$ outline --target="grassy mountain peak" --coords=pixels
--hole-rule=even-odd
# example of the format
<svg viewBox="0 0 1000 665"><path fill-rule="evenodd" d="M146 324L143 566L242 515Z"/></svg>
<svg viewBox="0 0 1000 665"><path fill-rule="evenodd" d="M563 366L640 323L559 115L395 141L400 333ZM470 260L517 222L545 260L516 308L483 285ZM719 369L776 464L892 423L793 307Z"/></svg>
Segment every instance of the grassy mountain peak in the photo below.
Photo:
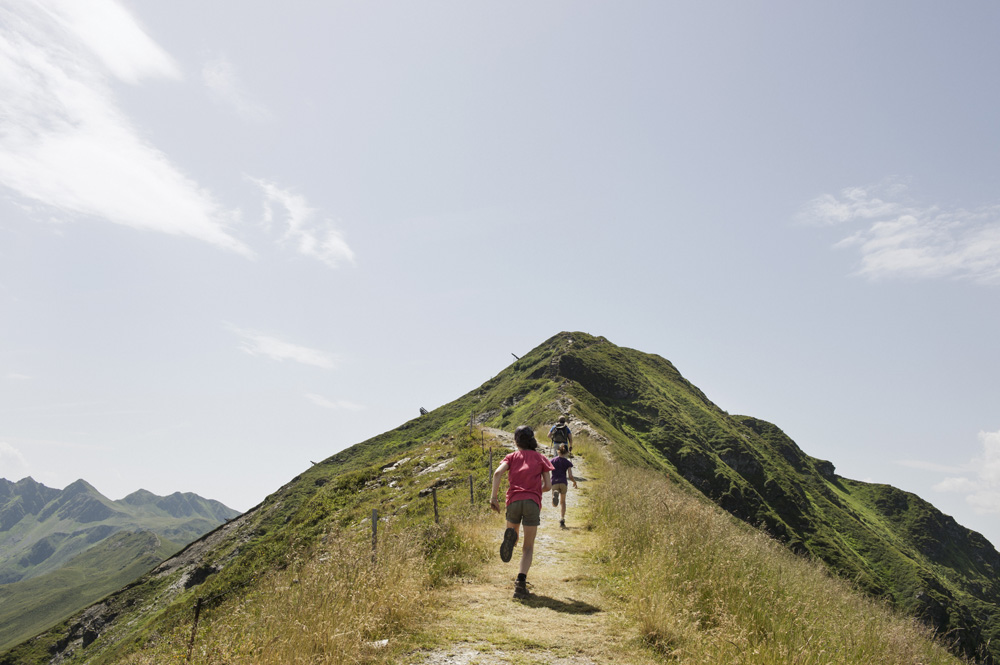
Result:
<svg viewBox="0 0 1000 665"><path fill-rule="evenodd" d="M189 493L160 497L142 490L120 501L111 501L82 478L60 490L49 488L27 477L15 483L0 478L0 649L14 644L131 581L192 540L239 514L216 501L211 501Z"/></svg>
<svg viewBox="0 0 1000 665"><path fill-rule="evenodd" d="M838 477L831 462L810 457L776 425L748 416L730 415L717 406L663 357L617 346L602 337L569 331L554 336L473 391L399 427L337 453L302 472L252 510L203 537L138 581L60 626L12 651L5 662L34 653L55 654L64 662L115 663L120 655L154 643L157 636L180 629L196 598L209 599L209 609L254 596L257 582L291 565L338 533L356 534L373 508L402 525L428 519L430 488L459 492L471 473L475 487L484 487L488 474L484 465L486 433L528 423L542 432L560 415L567 415L579 434L592 436L618 464L669 478L674 490L713 503L750 526L761 529L793 551L816 559L864 592L887 601L946 635L957 652L990 664L997 661L1000 598L996 580L1000 559L988 542L913 495L888 487Z"/></svg>
<svg viewBox="0 0 1000 665"><path fill-rule="evenodd" d="M119 501L112 501L83 479L77 480L60 491L41 485L29 477L15 483L5 480L0 483L0 582L6 584L27 579L56 570L72 558L118 530L151 531L171 542L185 544L239 513L216 501L208 500L191 493L160 497L148 492L137 492Z"/></svg>

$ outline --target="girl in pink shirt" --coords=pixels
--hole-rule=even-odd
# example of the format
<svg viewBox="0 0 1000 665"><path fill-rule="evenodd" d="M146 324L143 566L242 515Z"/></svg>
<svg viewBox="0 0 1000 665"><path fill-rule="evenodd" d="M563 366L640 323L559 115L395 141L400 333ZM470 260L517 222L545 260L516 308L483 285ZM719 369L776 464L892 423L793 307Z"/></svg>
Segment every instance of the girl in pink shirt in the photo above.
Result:
<svg viewBox="0 0 1000 665"><path fill-rule="evenodd" d="M551 488L550 473L554 468L547 458L536 450L538 446L532 429L527 426L520 426L515 430L514 437L518 450L506 456L493 474L490 505L496 512L500 512L498 496L503 473L509 473L509 485L506 495L506 516L507 526L500 549L501 558L505 563L511 559L514 546L519 538L518 531L523 521L524 535L520 568L515 585L514 598L527 598L526 576L532 561L534 541L540 521L541 500L542 494Z"/></svg>

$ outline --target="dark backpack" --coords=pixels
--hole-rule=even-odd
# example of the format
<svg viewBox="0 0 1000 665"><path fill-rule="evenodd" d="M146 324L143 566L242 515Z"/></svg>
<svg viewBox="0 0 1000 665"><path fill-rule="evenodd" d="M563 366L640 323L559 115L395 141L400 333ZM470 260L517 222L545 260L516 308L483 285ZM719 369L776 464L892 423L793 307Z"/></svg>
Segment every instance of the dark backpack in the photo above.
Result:
<svg viewBox="0 0 1000 665"><path fill-rule="evenodd" d="M561 424L555 426L552 432L551 438L554 443L568 443L568 426Z"/></svg>

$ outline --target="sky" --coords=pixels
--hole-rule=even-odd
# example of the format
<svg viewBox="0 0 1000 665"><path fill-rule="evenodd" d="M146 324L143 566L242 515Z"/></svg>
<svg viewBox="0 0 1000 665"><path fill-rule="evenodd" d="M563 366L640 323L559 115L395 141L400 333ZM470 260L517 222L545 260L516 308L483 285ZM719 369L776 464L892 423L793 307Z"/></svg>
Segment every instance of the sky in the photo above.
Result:
<svg viewBox="0 0 1000 665"><path fill-rule="evenodd" d="M982 0L946 4L930 2L463 2L50 0L0 0L0 477L62 488L81 477L114 500L141 488L160 494L189 490L246 511L311 464L462 396L559 331L582 331L668 359L722 409L773 421L811 455L832 461L841 475L911 491L1000 544L1000 87L1000 5Z"/></svg>

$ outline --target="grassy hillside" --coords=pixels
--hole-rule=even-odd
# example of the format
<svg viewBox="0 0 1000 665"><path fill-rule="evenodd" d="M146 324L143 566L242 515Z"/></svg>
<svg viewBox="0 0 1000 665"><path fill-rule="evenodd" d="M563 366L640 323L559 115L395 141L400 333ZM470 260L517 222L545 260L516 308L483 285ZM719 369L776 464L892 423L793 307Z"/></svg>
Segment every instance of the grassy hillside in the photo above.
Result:
<svg viewBox="0 0 1000 665"><path fill-rule="evenodd" d="M296 562L301 553L317 546L335 529L346 529L363 521L374 506L407 520L426 520L432 509L429 497L418 494L436 482L442 488L467 487L469 473L474 474L476 487L486 487L488 454L481 434L478 448L469 438L472 424L551 421L558 412L559 382L545 376L557 344L541 347L471 393L395 429L340 452L304 471L253 509L203 537L129 587L8 653L0 663L36 662L47 654L58 654L67 662L111 662L113 655L170 630L190 616L196 598L210 598L206 610L252 593L261 579ZM446 467L424 474L420 473L450 459ZM425 545L433 552L435 541ZM392 472L383 469L397 463Z"/></svg>
<svg viewBox="0 0 1000 665"><path fill-rule="evenodd" d="M141 490L119 501L111 501L82 479L61 490L46 487L28 477L16 483L0 479L0 596L0 651L45 629L138 578L186 544L238 514L220 503L191 494L177 493L163 497Z"/></svg>
<svg viewBox="0 0 1000 665"><path fill-rule="evenodd" d="M163 540L151 532L120 531L74 558L58 570L20 582L0 586L0 652L56 623L83 607L131 582L179 549L177 544Z"/></svg>
<svg viewBox="0 0 1000 665"><path fill-rule="evenodd" d="M63 662L115 663L129 653L141 653L178 639L189 626L197 599L202 598L208 623L241 607L254 616L265 589L288 570L305 570L319 557L338 557L329 548L333 542L365 543L372 507L396 529L408 529L432 586L447 580L450 573L474 560L459 554L470 547L455 528L430 528L432 510L428 489L436 485L446 507L467 502L469 474L476 488L486 488L489 438L479 427L512 428L523 422L545 428L562 412L606 441L608 452L623 465L670 477L675 492L707 497L748 524L762 527L797 553L812 555L846 578L927 620L966 653L979 653L994 630L997 604L993 589L996 551L978 548L976 536L910 495L837 477L831 463L808 457L774 425L722 412L663 358L615 346L606 340L579 333L563 333L552 338L474 391L398 428L343 451L306 470L252 510L202 538L130 586L0 658L0 663L41 662L56 655ZM917 535L937 523L949 542ZM375 631L360 631L357 640L374 639ZM705 581L694 577L686 583L697 588ZM405 620L395 629L405 634Z"/></svg>
<svg viewBox="0 0 1000 665"><path fill-rule="evenodd" d="M621 600L635 630L647 647L668 662L720 665L751 663L758 665L786 665L790 663L957 664L961 660L948 652L925 625L894 612L888 605L862 595L847 582L830 576L823 564L795 555L758 531L732 518L715 506L695 498L652 470L606 463L601 456L591 456L599 478L592 499L593 519L603 537L599 557L610 587Z"/></svg>
<svg viewBox="0 0 1000 665"><path fill-rule="evenodd" d="M793 551L814 556L870 594L884 598L950 636L960 653L994 662L1000 655L1000 586L997 582L1000 554L979 534L967 529L917 497L888 486L867 484L838 477L832 463L808 456L776 426L751 417L731 416L716 406L663 358L614 345L603 339L577 333L563 335L556 374L567 379L566 391L575 398L574 411L601 423L615 443L615 456L632 465L655 468L701 493L732 514L780 539Z"/></svg>
<svg viewBox="0 0 1000 665"><path fill-rule="evenodd" d="M467 502L464 486L440 490L440 524L434 524L431 513L411 512L382 492L411 478L410 460L386 470L381 479L362 490L392 517L383 527L376 559L372 559L368 523L331 526L325 538L297 553L287 566L267 571L249 590L207 603L196 627L191 613L151 633L139 644L121 646L105 659L91 647L90 657L116 665L151 665L187 661L207 665L250 662L262 665L443 662L434 655L463 653L484 662L544 662L571 647L578 662L778 665L824 663L957 665L960 661L932 639L928 629L855 592L848 583L829 577L819 564L793 555L773 541L655 473L606 462L597 447L585 439L578 442L592 472L584 470L590 489L574 496L574 507L590 493L590 517L578 533L596 533L596 546L573 557L541 557L533 569L539 595L531 602L513 604L508 587L490 571L499 567L501 579L510 575L510 566L500 566L496 554L498 518ZM438 442L423 449L431 470L450 458L449 467L478 459L477 434ZM588 641L556 639L557 653L545 651L546 638L519 638L526 621L564 633L584 621L589 631L605 631ZM559 594L572 581L599 590L588 603ZM547 552L555 535L580 544L568 531L556 531L543 546ZM484 600L497 608L483 616ZM475 595L488 579L485 598ZM400 500L412 500L404 486Z"/></svg>
<svg viewBox="0 0 1000 665"><path fill-rule="evenodd" d="M432 486L439 492L442 513L455 501L469 506L468 479L471 474L480 501L487 490L489 452L484 450L485 437L477 431L475 441L469 431L467 405L473 402L462 400L309 468L252 510L199 539L134 583L79 614L0 657L2 664L42 662L57 654L66 662L110 663L122 654L153 642L190 620L197 598L204 599L204 616L210 617L260 592L261 585L279 571L298 566L328 542L370 538L370 518L373 507L389 521L412 525L431 582L454 571L453 550L459 549L452 531L429 528L433 515Z"/></svg>
<svg viewBox="0 0 1000 665"><path fill-rule="evenodd" d="M61 491L46 487L28 477L16 483L0 479L0 566L0 584L8 584L33 578L59 569L71 559L86 551L118 531L151 531L166 540L183 546L239 513L216 501L208 500L191 493L176 493L165 498L141 490L119 501L110 500L85 481L79 479Z"/></svg>

